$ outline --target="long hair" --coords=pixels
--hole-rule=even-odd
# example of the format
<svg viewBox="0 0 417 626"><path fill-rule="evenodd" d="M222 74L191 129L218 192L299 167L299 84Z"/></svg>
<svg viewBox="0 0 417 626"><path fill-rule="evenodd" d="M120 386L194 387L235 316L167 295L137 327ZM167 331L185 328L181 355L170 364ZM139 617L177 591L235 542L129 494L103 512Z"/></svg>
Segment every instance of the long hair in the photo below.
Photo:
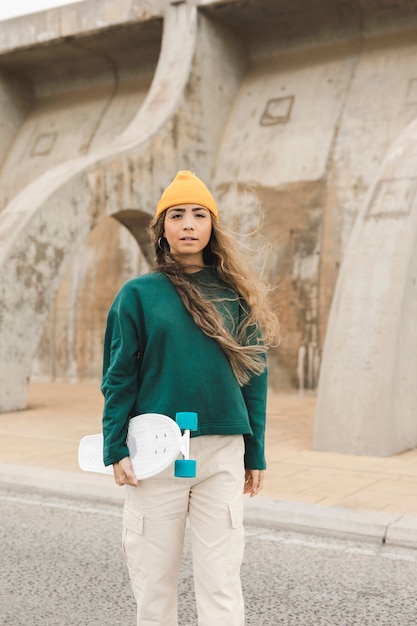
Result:
<svg viewBox="0 0 417 626"><path fill-rule="evenodd" d="M223 320L214 303L206 298L189 280L185 268L171 256L167 240L163 237L165 216L165 212L150 223L149 231L154 250L156 264L154 269L166 275L175 287L186 309L192 317L196 325L208 336L215 340L227 356L238 381L241 386L249 382L252 375L260 375L266 367L266 352L268 347L278 343L279 331L279 322L269 303L269 291L243 257L234 238L225 225L212 217L212 231L210 240L203 252L204 264L215 268L219 279L235 292L241 301L245 313L235 335L231 334L225 327Z"/></svg>

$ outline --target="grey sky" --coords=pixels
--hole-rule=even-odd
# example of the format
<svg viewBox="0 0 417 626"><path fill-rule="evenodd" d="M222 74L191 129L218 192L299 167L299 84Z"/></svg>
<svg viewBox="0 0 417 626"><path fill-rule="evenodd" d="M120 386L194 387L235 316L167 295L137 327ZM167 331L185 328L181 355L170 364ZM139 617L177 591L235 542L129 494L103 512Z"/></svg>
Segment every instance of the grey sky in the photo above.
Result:
<svg viewBox="0 0 417 626"><path fill-rule="evenodd" d="M82 1L85 0L15 0L15 2L0 2L0 20L3 20L18 16L25 15L46 9Z"/></svg>

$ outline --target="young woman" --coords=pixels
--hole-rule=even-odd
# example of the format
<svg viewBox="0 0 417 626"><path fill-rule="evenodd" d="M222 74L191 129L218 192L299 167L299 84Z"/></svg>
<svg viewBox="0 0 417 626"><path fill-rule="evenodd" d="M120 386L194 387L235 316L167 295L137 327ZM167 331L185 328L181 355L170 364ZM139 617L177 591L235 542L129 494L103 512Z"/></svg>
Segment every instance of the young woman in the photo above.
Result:
<svg viewBox="0 0 417 626"><path fill-rule="evenodd" d="M188 516L192 541L193 565L199 626L244 626L244 612L240 576L244 544L243 517L243 493L255 496L262 489L265 469L264 442L267 382L266 349L277 333L277 319L267 304L266 291L242 258L233 239L222 224L214 198L202 181L190 171L180 171L161 196L150 229L157 263L153 271L130 281L123 286L110 309L105 337L102 391L105 397L103 424L105 465L113 464L115 483L127 486L123 525L123 546L138 608L137 624L141 626L177 626L177 590L186 521ZM148 412L165 414L173 418L178 410L198 413L198 430L192 433L190 457L197 460L197 476L193 479L175 478L172 466L153 478L138 482L133 473L125 441L130 417Z"/></svg>

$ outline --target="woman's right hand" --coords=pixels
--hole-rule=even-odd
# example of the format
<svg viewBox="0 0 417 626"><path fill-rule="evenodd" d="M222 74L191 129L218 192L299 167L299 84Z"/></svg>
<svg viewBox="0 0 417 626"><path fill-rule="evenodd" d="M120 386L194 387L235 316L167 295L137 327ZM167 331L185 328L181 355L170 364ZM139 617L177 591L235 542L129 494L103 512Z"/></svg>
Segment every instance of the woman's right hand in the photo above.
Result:
<svg viewBox="0 0 417 626"><path fill-rule="evenodd" d="M139 482L133 472L130 457L126 456L118 462L113 464L114 477L116 484L120 486L125 485L137 486Z"/></svg>

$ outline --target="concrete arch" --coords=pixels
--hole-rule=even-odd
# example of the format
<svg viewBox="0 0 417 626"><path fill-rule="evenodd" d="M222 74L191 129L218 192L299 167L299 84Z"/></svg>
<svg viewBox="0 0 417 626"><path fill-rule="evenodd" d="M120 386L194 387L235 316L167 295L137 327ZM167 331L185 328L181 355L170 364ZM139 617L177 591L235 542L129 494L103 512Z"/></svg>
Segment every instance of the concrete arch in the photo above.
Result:
<svg viewBox="0 0 417 626"><path fill-rule="evenodd" d="M31 364L45 318L63 274L73 255L102 215L115 215L124 209L121 219L132 220L132 211L142 211L150 216L162 189L177 169L188 167L198 171L205 179L210 177L222 130L242 71L239 45L233 36L217 27L198 14L195 6L181 4L168 7L165 12L161 52L151 87L137 115L123 133L111 143L85 156L62 164L52 169L22 190L0 214L0 271L3 277L0 298L0 371L5 374L0 378L0 412L26 407L26 396ZM220 67L216 55L207 55L207 48L213 49L213 40L218 54L226 56L231 62ZM213 88L209 94L204 91L204 84L221 85L226 80L229 90L223 94Z"/></svg>
<svg viewBox="0 0 417 626"><path fill-rule="evenodd" d="M116 213L112 216L129 230L132 235L137 242L145 258L149 265L153 265L153 251L151 247L147 231L150 220L150 215L142 211L131 209L126 209Z"/></svg>
<svg viewBox="0 0 417 626"><path fill-rule="evenodd" d="M149 215L142 212L126 210L114 215L101 218L73 257L63 276L49 309L39 340L31 369L31 382L79 382L95 379L97 386L101 371L103 339L109 306L119 290L125 282L136 276L149 271L149 262L145 256L149 246L146 235ZM146 240L144 246L140 243L142 239Z"/></svg>
<svg viewBox="0 0 417 626"><path fill-rule="evenodd" d="M61 164L40 177L21 191L0 215L0 266L2 275L0 321L0 369L3 374L0 381L0 410L6 411L25 408L27 399L27 388L32 360L46 316L64 272L72 257L100 217L100 212L116 213L125 198L100 195L100 183L102 179L95 168L100 164L101 172L114 168L108 176L128 168L128 152L150 142L158 127L165 123L177 105L189 73L195 45L196 21L196 10L179 7L166 11L164 33L160 57L151 88L136 118L122 135L106 148L81 158ZM175 74L168 69L180 58L183 62ZM147 187L148 194L152 197L153 187ZM169 92L170 98L160 96ZM139 206L131 201L126 205ZM144 206L151 206L150 198Z"/></svg>
<svg viewBox="0 0 417 626"><path fill-rule="evenodd" d="M357 454L386 456L417 446L417 395L416 391L417 365L417 332L416 328L417 310L417 119L406 128L391 148L356 220L343 262L333 300L325 344L319 385L317 411L315 426L315 449Z"/></svg>

